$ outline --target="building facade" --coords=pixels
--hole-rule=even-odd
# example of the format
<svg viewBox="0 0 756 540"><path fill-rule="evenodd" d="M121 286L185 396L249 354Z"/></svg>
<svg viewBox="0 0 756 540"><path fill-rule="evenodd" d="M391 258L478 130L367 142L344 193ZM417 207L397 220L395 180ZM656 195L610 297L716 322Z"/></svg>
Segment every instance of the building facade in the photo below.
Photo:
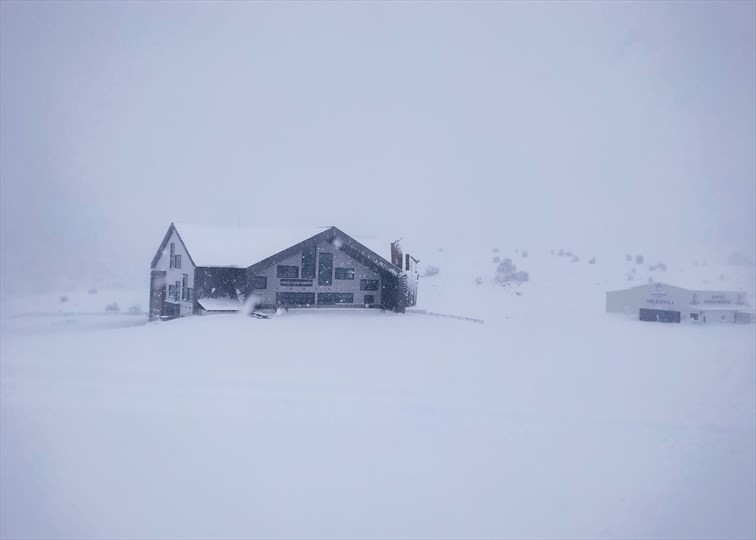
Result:
<svg viewBox="0 0 756 540"><path fill-rule="evenodd" d="M650 283L623 290L606 292L606 311L631 315L637 315L640 320L655 322L696 322L700 323L723 322L729 323L754 322L753 311L747 303L746 292L736 291L692 290L662 283Z"/></svg>
<svg viewBox="0 0 756 540"><path fill-rule="evenodd" d="M180 317L196 314L237 310L246 302L259 309L283 307L309 308L326 307L380 308L401 312L408 306L415 305L419 278L416 259L403 251L399 242L379 242L369 237L372 248L334 227L299 232L288 231L280 236L276 230L236 229L212 229L191 225L171 224L152 262L150 288L150 315L151 319ZM290 242L298 237L300 241Z"/></svg>

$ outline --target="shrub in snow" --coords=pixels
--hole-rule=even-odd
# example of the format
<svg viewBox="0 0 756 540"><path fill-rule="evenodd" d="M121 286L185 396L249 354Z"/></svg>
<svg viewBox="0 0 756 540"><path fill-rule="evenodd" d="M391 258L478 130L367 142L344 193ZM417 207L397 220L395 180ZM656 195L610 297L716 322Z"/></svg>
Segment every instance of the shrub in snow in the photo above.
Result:
<svg viewBox="0 0 756 540"><path fill-rule="evenodd" d="M580 260L578 256L573 256L573 259L572 257L571 262L579 262L579 260Z"/></svg>
<svg viewBox="0 0 756 540"><path fill-rule="evenodd" d="M493 249L493 253L497 253L499 252L499 248L495 247Z"/></svg>
<svg viewBox="0 0 756 540"><path fill-rule="evenodd" d="M495 256L493 259L493 263L499 263L501 260L502 259L498 256Z"/></svg>
<svg viewBox="0 0 756 540"><path fill-rule="evenodd" d="M60 302L63 303L68 301L69 300L67 296L66 295L62 295L60 298Z"/></svg>
<svg viewBox="0 0 756 540"><path fill-rule="evenodd" d="M637 264L642 264L644 261L644 257L641 255L637 255L635 258L636 265Z"/></svg>
<svg viewBox="0 0 756 540"><path fill-rule="evenodd" d="M629 253L627 256L626 254L626 259L624 260L628 261L632 261L632 257Z"/></svg>
<svg viewBox="0 0 756 540"><path fill-rule="evenodd" d="M482 277L478 276L477 278L476 276L475 283L476 285L480 285L484 282L483 281Z"/></svg>
<svg viewBox="0 0 756 540"><path fill-rule="evenodd" d="M134 304L128 308L128 313L134 315L141 314L142 312L141 308L138 304Z"/></svg>
<svg viewBox="0 0 756 540"><path fill-rule="evenodd" d="M435 266L426 266L421 277L429 277L438 274L440 270L439 267Z"/></svg>
<svg viewBox="0 0 756 540"><path fill-rule="evenodd" d="M558 254L558 256L564 256L564 254L565 254L563 249L559 249Z"/></svg>
<svg viewBox="0 0 756 540"><path fill-rule="evenodd" d="M528 281L529 277L528 272L518 271L517 268L509 258L505 258L497 267L496 274L494 278L497 283L504 285L512 283L522 283Z"/></svg>
<svg viewBox="0 0 756 540"><path fill-rule="evenodd" d="M594 257L595 258L591 258L588 262L588 264L595 264L596 262L596 258Z"/></svg>
<svg viewBox="0 0 756 540"><path fill-rule="evenodd" d="M661 262L656 265L656 266L659 270L663 271L667 271L667 265L664 263Z"/></svg>
<svg viewBox="0 0 756 540"><path fill-rule="evenodd" d="M98 292L96 288L91 288L90 290L89 288L88 294L97 294Z"/></svg>
<svg viewBox="0 0 756 540"><path fill-rule="evenodd" d="M527 258L529 254L527 250L523 250L521 254L523 256L521 257Z"/></svg>
<svg viewBox="0 0 756 540"><path fill-rule="evenodd" d="M115 303L109 304L106 306L105 311L110 312L119 312L120 310L119 306L118 306L117 302L113 302Z"/></svg>

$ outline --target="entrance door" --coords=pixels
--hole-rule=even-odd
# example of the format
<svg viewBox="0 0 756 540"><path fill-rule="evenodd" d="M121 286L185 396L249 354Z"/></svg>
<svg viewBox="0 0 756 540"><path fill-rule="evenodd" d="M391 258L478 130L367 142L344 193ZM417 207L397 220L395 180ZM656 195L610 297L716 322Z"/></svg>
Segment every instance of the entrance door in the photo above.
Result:
<svg viewBox="0 0 756 540"><path fill-rule="evenodd" d="M159 318L163 313L166 294L166 271L158 271L154 270L151 272L150 289L150 301L149 316L150 320Z"/></svg>

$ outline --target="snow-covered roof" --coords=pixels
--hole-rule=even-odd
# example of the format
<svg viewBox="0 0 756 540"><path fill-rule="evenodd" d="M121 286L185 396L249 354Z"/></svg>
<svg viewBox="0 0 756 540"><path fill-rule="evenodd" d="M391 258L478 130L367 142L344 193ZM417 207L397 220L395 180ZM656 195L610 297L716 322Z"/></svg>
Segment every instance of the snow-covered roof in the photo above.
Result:
<svg viewBox="0 0 756 540"><path fill-rule="evenodd" d="M247 267L325 231L329 227L291 228L248 228L212 227L181 223L174 223L175 227L184 243L195 265L200 266L225 267Z"/></svg>
<svg viewBox="0 0 756 540"><path fill-rule="evenodd" d="M197 301L203 309L210 311L237 311L241 309L244 304L238 300L226 297L219 298L199 298Z"/></svg>
<svg viewBox="0 0 756 540"><path fill-rule="evenodd" d="M214 227L182 223L173 223L184 243L195 265L210 267L247 267L274 255L290 247L325 231L331 227L273 228L248 228ZM388 261L391 260L391 242L374 236L364 235L350 235L345 231L349 236Z"/></svg>

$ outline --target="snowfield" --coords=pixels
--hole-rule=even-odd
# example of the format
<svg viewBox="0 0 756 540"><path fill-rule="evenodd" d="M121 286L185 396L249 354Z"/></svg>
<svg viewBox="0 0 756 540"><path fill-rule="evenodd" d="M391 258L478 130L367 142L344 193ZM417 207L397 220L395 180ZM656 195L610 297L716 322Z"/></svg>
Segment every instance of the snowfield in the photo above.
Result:
<svg viewBox="0 0 756 540"><path fill-rule="evenodd" d="M146 325L88 329L79 316L75 333L47 323L52 317L3 317L1 342L0 537L9 538L750 538L756 537L756 337L753 325L663 325L603 313L604 292L626 276L605 266L571 263L546 255L513 261L532 276L522 287L504 288L488 283L493 266L488 255L472 266L486 269L485 283L476 287L474 269L451 267L454 257L439 253L439 274L421 280L419 308L485 319L485 325L425 315L344 310L294 311L264 321L235 314L197 317Z"/></svg>

